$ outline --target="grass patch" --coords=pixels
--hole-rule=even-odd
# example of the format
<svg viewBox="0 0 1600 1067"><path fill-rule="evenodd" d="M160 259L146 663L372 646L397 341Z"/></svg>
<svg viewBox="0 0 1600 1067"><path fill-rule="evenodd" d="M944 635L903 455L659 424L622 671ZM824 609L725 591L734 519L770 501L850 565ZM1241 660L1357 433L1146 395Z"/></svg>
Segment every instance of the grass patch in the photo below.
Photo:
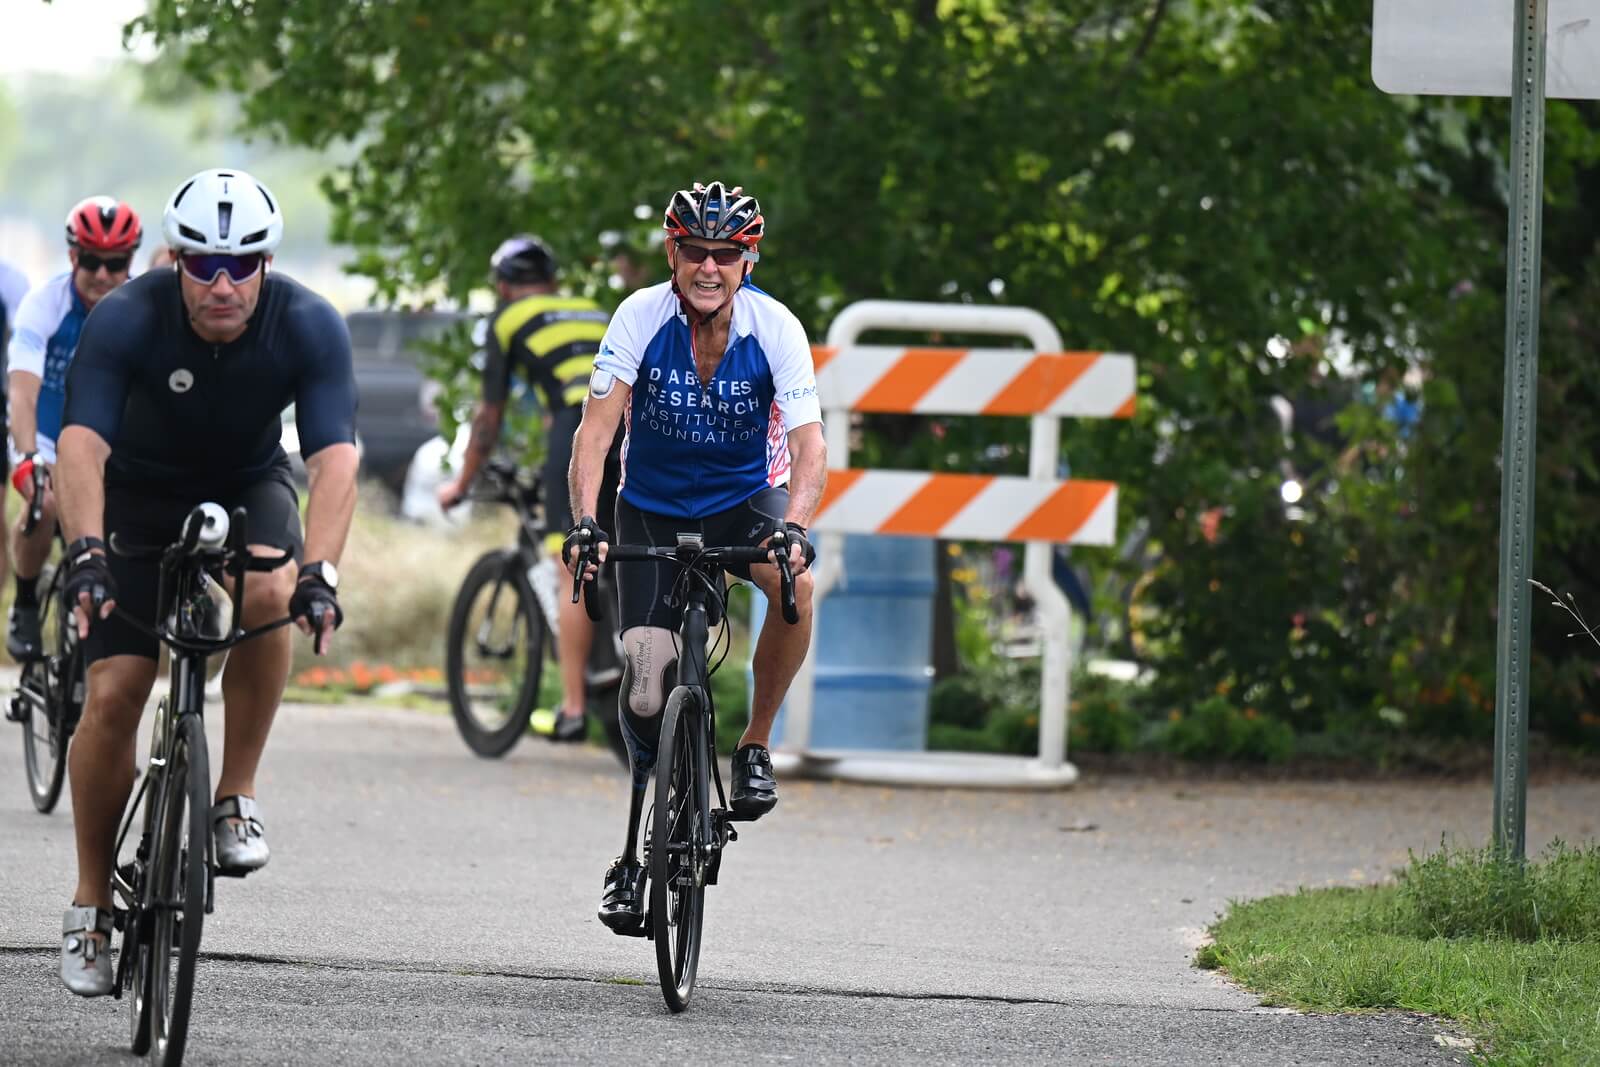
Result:
<svg viewBox="0 0 1600 1067"><path fill-rule="evenodd" d="M1573 849L1556 842L1538 862L1522 865L1500 860L1489 850L1449 850L1413 860L1390 886L1304 890L1296 894L1234 904L1212 930L1214 941L1197 954L1196 965L1224 971L1270 1003L1324 1011L1409 1010L1462 1021L1482 1043L1478 1063L1501 1065L1590 1064L1600 1062L1600 848Z"/></svg>
<svg viewBox="0 0 1600 1067"><path fill-rule="evenodd" d="M645 981L631 977L614 976L603 980L607 984L611 984L629 986L641 986L645 985Z"/></svg>

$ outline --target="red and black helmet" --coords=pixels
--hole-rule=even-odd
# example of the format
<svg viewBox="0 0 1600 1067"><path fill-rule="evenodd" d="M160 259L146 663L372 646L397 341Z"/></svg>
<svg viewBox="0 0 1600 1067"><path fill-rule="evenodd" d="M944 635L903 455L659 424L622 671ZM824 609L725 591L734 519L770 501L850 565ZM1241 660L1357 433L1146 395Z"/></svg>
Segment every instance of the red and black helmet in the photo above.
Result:
<svg viewBox="0 0 1600 1067"><path fill-rule="evenodd" d="M756 250L764 233L764 221L759 203L755 197L744 193L740 185L728 189L718 180L706 185L696 182L691 189L678 191L672 196L664 216L664 231L671 238L689 237L736 242L747 247L746 259L753 262L758 258Z"/></svg>
<svg viewBox="0 0 1600 1067"><path fill-rule="evenodd" d="M68 214L65 227L68 246L99 252L132 252L142 241L142 227L138 216L128 204L107 196L93 196L80 201Z"/></svg>

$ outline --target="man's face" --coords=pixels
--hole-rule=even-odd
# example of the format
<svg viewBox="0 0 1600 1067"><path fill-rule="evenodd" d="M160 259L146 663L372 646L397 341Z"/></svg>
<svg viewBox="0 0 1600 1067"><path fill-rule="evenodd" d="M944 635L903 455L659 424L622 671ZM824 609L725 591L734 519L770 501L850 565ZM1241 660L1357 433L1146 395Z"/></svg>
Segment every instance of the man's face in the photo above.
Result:
<svg viewBox="0 0 1600 1067"><path fill-rule="evenodd" d="M693 308L703 316L715 313L728 302L743 280L746 265L742 258L743 247L732 241L710 241L693 238L680 238L673 241L669 259L678 288ZM715 257L719 254L732 262L718 265ZM692 261L703 256L698 263Z"/></svg>
<svg viewBox="0 0 1600 1067"><path fill-rule="evenodd" d="M69 247L69 258L73 268L73 284L86 306L91 309L115 288L128 280L132 252L101 253Z"/></svg>
<svg viewBox="0 0 1600 1067"><path fill-rule="evenodd" d="M182 297L194 330L202 339L212 343L228 343L243 333L258 303L269 257L254 254L247 256L195 255L186 253L180 257L179 275Z"/></svg>

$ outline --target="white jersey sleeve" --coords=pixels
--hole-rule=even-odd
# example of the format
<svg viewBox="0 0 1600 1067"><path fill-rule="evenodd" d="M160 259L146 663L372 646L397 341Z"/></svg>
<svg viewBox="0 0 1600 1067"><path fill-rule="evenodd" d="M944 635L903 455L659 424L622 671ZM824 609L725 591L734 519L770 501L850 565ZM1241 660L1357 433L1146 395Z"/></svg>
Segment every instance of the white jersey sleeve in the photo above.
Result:
<svg viewBox="0 0 1600 1067"><path fill-rule="evenodd" d="M42 378L45 370L47 346L50 338L59 326L63 315L60 298L61 288L53 279L30 290L23 299L17 312L8 349L7 369L11 372L23 371Z"/></svg>
<svg viewBox="0 0 1600 1067"><path fill-rule="evenodd" d="M631 387L635 384L646 347L663 320L660 309L663 286L654 286L634 292L623 301L611 318L595 358L591 389L600 397L609 392L610 384L602 375L608 375Z"/></svg>
<svg viewBox="0 0 1600 1067"><path fill-rule="evenodd" d="M21 302L29 289L27 278L23 273L6 263L0 261L0 301L5 304L6 320L13 325L19 312Z"/></svg>
<svg viewBox="0 0 1600 1067"><path fill-rule="evenodd" d="M822 421L812 355L803 327L795 316L785 310L781 330L768 354L775 390L774 403L781 415L785 434L805 425Z"/></svg>

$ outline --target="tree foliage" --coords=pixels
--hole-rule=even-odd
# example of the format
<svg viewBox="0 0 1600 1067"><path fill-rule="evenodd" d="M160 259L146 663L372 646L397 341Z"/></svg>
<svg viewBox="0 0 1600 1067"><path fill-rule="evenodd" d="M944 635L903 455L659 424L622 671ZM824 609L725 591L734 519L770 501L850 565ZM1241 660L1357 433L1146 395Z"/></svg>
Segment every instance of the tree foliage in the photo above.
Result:
<svg viewBox="0 0 1600 1067"><path fill-rule="evenodd" d="M1397 99L1378 93L1370 79L1368 0L1155 0L1116 6L1093 0L797 0L780 6L689 0L504 3L500 0L155 0L140 25L205 83L240 91L249 125L297 145L353 145L355 159L326 183L336 234L388 298L437 286L459 298L479 284L488 252L506 232L538 230L575 264L592 263L607 231L642 249L669 192L699 177L739 181L761 196L770 227L759 278L818 331L844 302L869 297L1007 302L1044 310L1074 347L1131 351L1141 359L1141 409L1133 423L1073 425L1063 442L1075 473L1114 477L1124 485L1122 528L1142 523L1163 560L1143 585L1165 695L1181 703L1209 691L1308 731L1403 720L1416 730L1484 732L1493 675L1507 111L1503 102ZM1537 573L1599 601L1594 546L1597 255L1600 123L1592 104L1551 103ZM1547 613L1540 620L1535 721L1578 739L1600 684ZM947 465L1020 464L1021 429L951 420L940 436L883 431L872 443ZM1267 400L1323 392L1343 413L1337 448L1279 434ZM1425 379L1423 421L1405 438L1368 395L1408 371ZM1306 522L1285 517L1276 473L1286 459L1313 475Z"/></svg>

